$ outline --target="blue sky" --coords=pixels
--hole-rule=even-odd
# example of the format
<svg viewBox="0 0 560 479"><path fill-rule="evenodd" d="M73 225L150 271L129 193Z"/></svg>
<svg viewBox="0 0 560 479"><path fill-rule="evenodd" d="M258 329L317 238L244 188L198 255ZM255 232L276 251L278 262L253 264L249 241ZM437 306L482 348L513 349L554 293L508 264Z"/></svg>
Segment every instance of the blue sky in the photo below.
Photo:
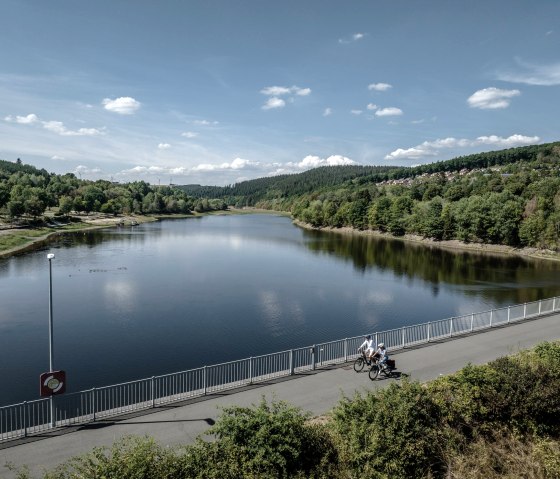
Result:
<svg viewBox="0 0 560 479"><path fill-rule="evenodd" d="M481 151L560 140L560 3L556 0L510 1L418 0L286 0L279 2L260 0L164 0L158 1L2 0L0 7L0 158L13 161L17 159L57 173L73 172L83 178L160 183L223 185L280 173L292 173L327 164L416 165Z"/></svg>

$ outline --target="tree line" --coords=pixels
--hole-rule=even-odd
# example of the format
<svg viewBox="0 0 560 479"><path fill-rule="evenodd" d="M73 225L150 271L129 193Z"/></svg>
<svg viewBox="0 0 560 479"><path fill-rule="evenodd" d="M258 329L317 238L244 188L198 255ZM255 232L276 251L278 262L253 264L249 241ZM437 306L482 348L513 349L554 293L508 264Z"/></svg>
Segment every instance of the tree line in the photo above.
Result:
<svg viewBox="0 0 560 479"><path fill-rule="evenodd" d="M54 208L57 215L68 215L72 213L86 213L97 212L116 215L121 214L162 214L202 212L223 209L227 207L224 201L219 199L193 198L179 188L168 186L153 186L143 181L137 181L123 184L103 180L91 181L78 179L73 173L58 175L18 162L14 163L0 160L0 212L12 220L24 218L38 219L49 209Z"/></svg>

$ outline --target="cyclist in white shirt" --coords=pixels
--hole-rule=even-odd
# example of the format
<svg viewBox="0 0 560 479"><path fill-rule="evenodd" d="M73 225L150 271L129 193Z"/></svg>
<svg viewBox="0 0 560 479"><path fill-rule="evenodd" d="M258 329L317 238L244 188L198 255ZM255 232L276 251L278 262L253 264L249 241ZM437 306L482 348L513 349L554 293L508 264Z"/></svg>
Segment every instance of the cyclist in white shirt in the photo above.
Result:
<svg viewBox="0 0 560 479"><path fill-rule="evenodd" d="M366 337L365 335L365 340L360 346L357 351L364 351L369 362L374 353L373 345L373 341L371 335L367 335Z"/></svg>

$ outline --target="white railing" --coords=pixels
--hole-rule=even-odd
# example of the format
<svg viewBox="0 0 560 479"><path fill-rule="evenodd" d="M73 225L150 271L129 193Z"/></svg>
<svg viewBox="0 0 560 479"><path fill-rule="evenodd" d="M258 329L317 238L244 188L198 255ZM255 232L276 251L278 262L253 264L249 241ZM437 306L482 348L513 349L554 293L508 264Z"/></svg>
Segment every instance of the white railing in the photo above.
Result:
<svg viewBox="0 0 560 479"><path fill-rule="evenodd" d="M55 397L55 415L54 428L86 423L205 395L249 385L355 359L364 336L358 336L301 348L159 376L64 395ZM384 342L388 349L395 350L444 339L553 313L560 310L560 296L548 299L517 305L374 333L375 343ZM7 441L43 432L53 428L50 417L49 398L0 407L0 442Z"/></svg>

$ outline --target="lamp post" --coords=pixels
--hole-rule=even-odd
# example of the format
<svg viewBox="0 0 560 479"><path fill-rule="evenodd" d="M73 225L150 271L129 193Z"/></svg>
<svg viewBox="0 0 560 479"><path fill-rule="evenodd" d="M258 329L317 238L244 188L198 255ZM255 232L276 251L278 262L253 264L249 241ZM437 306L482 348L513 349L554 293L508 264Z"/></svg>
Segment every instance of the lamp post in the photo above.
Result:
<svg viewBox="0 0 560 479"><path fill-rule="evenodd" d="M52 294L52 260L56 256L50 252L47 256L49 263L49 371L52 372L54 371L54 359L53 336L53 317ZM50 396L50 423L51 427L55 427L54 406L54 400L53 396Z"/></svg>

